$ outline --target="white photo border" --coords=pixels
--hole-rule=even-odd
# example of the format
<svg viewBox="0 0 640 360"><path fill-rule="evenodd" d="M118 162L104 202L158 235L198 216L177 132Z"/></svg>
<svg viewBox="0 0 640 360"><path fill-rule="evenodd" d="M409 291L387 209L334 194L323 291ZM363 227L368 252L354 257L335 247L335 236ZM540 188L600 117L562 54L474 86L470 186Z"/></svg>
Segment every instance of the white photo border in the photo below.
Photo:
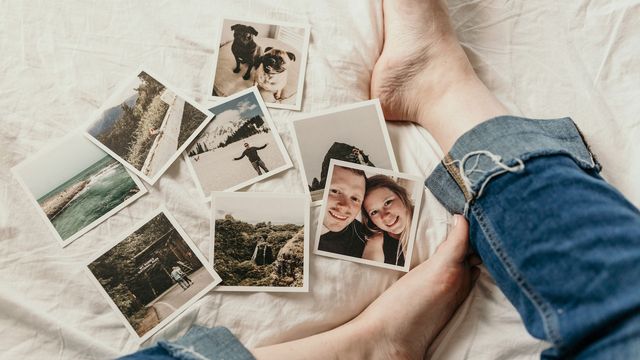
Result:
<svg viewBox="0 0 640 360"><path fill-rule="evenodd" d="M149 216L138 222L123 234L117 237L118 240L112 242L91 257L90 260L85 261L84 269L91 281L98 289L101 294L105 297L111 308L115 311L131 334L137 339L139 344L142 344L165 327L174 320L183 315L185 311L199 300L223 280L218 275L207 260L177 221L168 211L163 204ZM171 224L178 232L182 238L203 265L204 269L212 276L213 281L197 294L178 308L170 315L144 334L145 335L139 336L128 320L120 310L93 273L89 268L89 265L128 237L161 213L164 214Z"/></svg>
<svg viewBox="0 0 640 360"><path fill-rule="evenodd" d="M214 63L212 69L211 80L208 85L208 91L207 98L210 100L219 101L226 98L212 95L215 84L216 71L218 65L219 51L222 38L225 21L249 22L277 26L305 28L303 49L301 49L301 56L302 60L300 64L300 70L296 92L296 100L294 105L275 103L265 103L267 107L281 109L300 111L302 106L303 91L308 57L308 53L310 38L310 32L311 28L310 24L303 23L276 21L262 19L227 17L222 16L218 18L219 24L216 42L214 44Z"/></svg>
<svg viewBox="0 0 640 360"><path fill-rule="evenodd" d="M296 153L296 157L300 170L305 193L311 198L307 177L301 153L301 148L295 128L294 122L305 121L318 117L355 109L364 108L371 105L375 106L378 118L385 144L390 160L392 167L391 171L399 172L398 166L386 123L379 99L376 98L347 105L336 108L332 108L304 115L293 119L290 123L290 132ZM322 204L323 200L311 201L311 206L316 207Z"/></svg>
<svg viewBox="0 0 640 360"><path fill-rule="evenodd" d="M133 180L140 190L135 194L118 205L111 210L89 224L82 228L66 239L62 239L60 235L46 215L35 197L18 171L25 166L26 166L37 158L46 156L50 150L57 148L75 136L84 136L79 129L66 136L61 140L46 146L40 151L13 167L11 170L15 178L28 195L29 202L37 208L37 211L49 230L53 233L55 238L60 246L64 248L90 231L149 192L142 181L126 167L125 168L128 174ZM112 156L105 152L105 156Z"/></svg>
<svg viewBox="0 0 640 360"><path fill-rule="evenodd" d="M230 286L220 285L213 291L222 292L285 292L289 293L293 292L300 293L309 292L310 244L310 201L303 193L278 193L256 192L235 193L225 192L212 192L210 221L209 257L211 266L215 268L214 264L215 254L215 228L216 198L221 197L244 197L248 198L255 197L269 198L278 197L299 198L304 200L304 253L303 276L303 287L298 287L257 286Z"/></svg>
<svg viewBox="0 0 640 360"><path fill-rule="evenodd" d="M256 86L248 88L223 99L225 100L216 104L211 107L216 107L250 93L253 93L264 116L264 120L268 125L282 156L285 161L285 164L268 172L228 188L219 191L230 192L236 191L276 175L293 167L293 163L289 154L282 140L277 127L273 121L259 92ZM189 173L195 183L198 190L205 202L211 202L211 194L207 194L203 188L192 163L187 153L188 148L184 150L183 157L186 162Z"/></svg>
<svg viewBox="0 0 640 360"><path fill-rule="evenodd" d="M105 151L142 179L152 186L168 169L200 133L213 118L214 114L190 97L184 94L164 79L142 65L138 68L133 76L128 76L116 89L96 112L85 127L84 135L95 144ZM200 125L184 142L165 163L163 167L159 170L151 178L143 173L99 141L88 132L89 128L94 125L106 108L106 104L110 104L112 99L122 93L141 72L145 72L169 90L206 115L206 117Z"/></svg>
<svg viewBox="0 0 640 360"><path fill-rule="evenodd" d="M366 166L334 159L331 159L329 167L325 189L330 186L335 165L364 171L368 173L374 173L409 180L416 183L411 195L414 202L414 211L410 229L410 234L404 266L400 266L383 263L376 261L353 257L320 250L318 249L327 203L328 191L324 191L322 204L318 220L317 228L315 233L314 254L378 267L406 272L410 271L411 259L412 257L421 205L424 189L420 184L425 180L420 177L404 173L396 172L384 169Z"/></svg>

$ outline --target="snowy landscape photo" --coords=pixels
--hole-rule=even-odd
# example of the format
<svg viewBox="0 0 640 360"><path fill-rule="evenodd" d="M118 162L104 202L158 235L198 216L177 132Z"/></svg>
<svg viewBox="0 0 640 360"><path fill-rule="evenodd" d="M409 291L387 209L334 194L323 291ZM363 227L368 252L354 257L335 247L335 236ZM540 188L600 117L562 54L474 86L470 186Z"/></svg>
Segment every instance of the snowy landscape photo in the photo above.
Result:
<svg viewBox="0 0 640 360"><path fill-rule="evenodd" d="M175 91L169 88L147 71L141 71L129 81L108 100L101 110L100 115L86 128L89 139L120 161L152 186L211 119L213 115L192 101L187 100Z"/></svg>
<svg viewBox="0 0 640 360"><path fill-rule="evenodd" d="M127 171L122 165L83 136L80 132L76 132L57 144L53 145L18 165L13 170L19 181L28 193L31 200L59 242L65 246L144 194L146 190L141 181Z"/></svg>
<svg viewBox="0 0 640 360"><path fill-rule="evenodd" d="M186 151L185 157L192 174L204 197L208 199L212 191L233 191L270 177L291 167L292 163L273 122L256 89L252 88L239 93L210 109L216 116L207 126Z"/></svg>

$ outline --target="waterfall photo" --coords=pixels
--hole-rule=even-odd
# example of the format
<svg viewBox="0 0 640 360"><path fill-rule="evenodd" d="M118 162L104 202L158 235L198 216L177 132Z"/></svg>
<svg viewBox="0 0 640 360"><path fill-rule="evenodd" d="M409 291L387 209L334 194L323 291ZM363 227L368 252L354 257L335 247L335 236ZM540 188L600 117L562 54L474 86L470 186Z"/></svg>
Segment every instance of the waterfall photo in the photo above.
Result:
<svg viewBox="0 0 640 360"><path fill-rule="evenodd" d="M79 132L75 132L57 143L50 146L13 168L13 172L48 227L62 246L67 245L143 195L147 192L142 182L113 158L92 143Z"/></svg>
<svg viewBox="0 0 640 360"><path fill-rule="evenodd" d="M130 332L144 341L176 317L220 282L220 278L210 266L204 257L171 215L165 209L161 210L140 223L122 239L111 245L87 264L88 275L112 307L119 315Z"/></svg>
<svg viewBox="0 0 640 360"><path fill-rule="evenodd" d="M309 266L309 200L305 194L250 193L237 193L217 192L212 195L211 239L212 243L210 256L215 270L222 277L222 282L216 291L261 291L284 292L308 292Z"/></svg>

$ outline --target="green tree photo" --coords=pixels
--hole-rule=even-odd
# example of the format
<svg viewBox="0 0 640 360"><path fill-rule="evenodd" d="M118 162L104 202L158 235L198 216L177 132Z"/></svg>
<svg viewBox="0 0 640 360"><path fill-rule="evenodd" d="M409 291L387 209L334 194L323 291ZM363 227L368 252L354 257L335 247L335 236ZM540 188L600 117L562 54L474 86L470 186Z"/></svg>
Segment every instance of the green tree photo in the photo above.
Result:
<svg viewBox="0 0 640 360"><path fill-rule="evenodd" d="M254 224L235 219L230 214L221 219L217 219L215 224L214 267L222 279L222 286L276 286L303 287L304 251L304 226L292 224L274 225L262 222Z"/></svg>

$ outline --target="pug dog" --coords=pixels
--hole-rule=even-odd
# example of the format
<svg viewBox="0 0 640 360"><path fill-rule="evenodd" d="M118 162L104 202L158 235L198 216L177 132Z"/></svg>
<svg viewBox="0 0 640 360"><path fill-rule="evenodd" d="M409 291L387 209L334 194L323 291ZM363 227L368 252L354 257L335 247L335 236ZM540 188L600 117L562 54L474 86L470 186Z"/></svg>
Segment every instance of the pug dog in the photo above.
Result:
<svg viewBox="0 0 640 360"><path fill-rule="evenodd" d="M240 24L236 24L230 27L234 34L234 39L231 48L237 66L232 71L237 74L240 70L240 64L247 64L247 70L243 77L244 80L249 80L251 72L258 58L260 52L260 48L256 43L253 38L258 35L257 30L251 26Z"/></svg>
<svg viewBox="0 0 640 360"><path fill-rule="evenodd" d="M268 46L263 54L255 65L257 70L254 74L254 85L256 85L261 89L268 91L273 92L274 98L279 102L282 98L282 92L287 82L288 75L287 68L291 62L296 61L295 55L291 52L273 48Z"/></svg>

